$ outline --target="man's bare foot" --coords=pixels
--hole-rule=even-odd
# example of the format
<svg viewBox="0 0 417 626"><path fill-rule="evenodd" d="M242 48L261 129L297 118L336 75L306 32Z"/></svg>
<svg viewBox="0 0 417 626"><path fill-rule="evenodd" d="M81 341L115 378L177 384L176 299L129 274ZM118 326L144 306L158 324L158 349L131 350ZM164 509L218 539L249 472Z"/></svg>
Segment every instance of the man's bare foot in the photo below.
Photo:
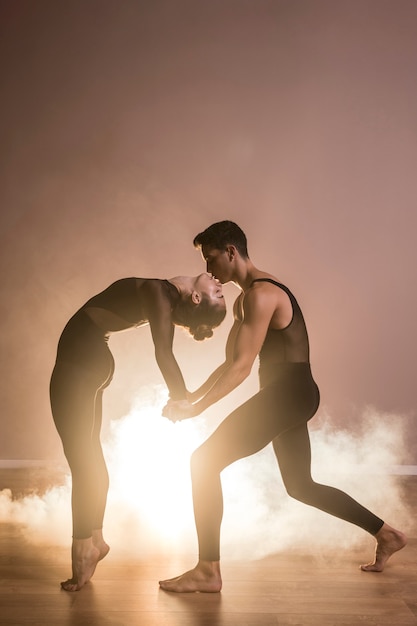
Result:
<svg viewBox="0 0 417 626"><path fill-rule="evenodd" d="M159 585L163 590L180 593L200 592L209 593L215 593L220 592L222 585L222 581L220 571L220 565L218 561L199 561L196 567L175 578L159 581Z"/></svg>
<svg viewBox="0 0 417 626"><path fill-rule="evenodd" d="M403 548L407 542L407 538L402 532L398 531L384 523L382 527L375 536L377 543L374 561L361 567L362 571L375 572L382 572L387 561L395 552Z"/></svg>
<svg viewBox="0 0 417 626"><path fill-rule="evenodd" d="M67 591L77 591L83 587L90 579L93 575L97 564L100 559L100 550L94 545L91 537L87 539L74 539L72 546L72 564L73 574L71 578L61 583L61 587Z"/></svg>

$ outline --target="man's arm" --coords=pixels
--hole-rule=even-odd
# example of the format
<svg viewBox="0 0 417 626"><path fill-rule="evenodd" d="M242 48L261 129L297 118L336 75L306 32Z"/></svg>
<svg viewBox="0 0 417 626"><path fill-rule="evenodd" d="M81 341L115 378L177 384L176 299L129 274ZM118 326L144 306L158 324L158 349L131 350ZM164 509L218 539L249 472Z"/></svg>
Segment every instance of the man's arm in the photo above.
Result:
<svg viewBox="0 0 417 626"><path fill-rule="evenodd" d="M203 397L209 390L221 375L227 367L227 363L226 361L217 368L212 373L208 378L199 388L192 392L187 392L187 399L190 403L194 403Z"/></svg>
<svg viewBox="0 0 417 626"><path fill-rule="evenodd" d="M202 398L211 388L225 371L233 362L233 354L235 341L241 322L236 313L239 305L240 296L235 303L234 307L235 313L235 321L229 333L225 349L225 361L220 366L216 368L208 378L198 389L193 392L187 392L187 398L189 402L195 402Z"/></svg>
<svg viewBox="0 0 417 626"><path fill-rule="evenodd" d="M219 377L203 398L193 405L190 417L199 414L213 404L228 394L244 381L250 373L254 362L262 346L272 317L276 308L277 302L273 291L260 286L247 291L243 300L243 320L232 327L229 349L231 353L231 359Z"/></svg>

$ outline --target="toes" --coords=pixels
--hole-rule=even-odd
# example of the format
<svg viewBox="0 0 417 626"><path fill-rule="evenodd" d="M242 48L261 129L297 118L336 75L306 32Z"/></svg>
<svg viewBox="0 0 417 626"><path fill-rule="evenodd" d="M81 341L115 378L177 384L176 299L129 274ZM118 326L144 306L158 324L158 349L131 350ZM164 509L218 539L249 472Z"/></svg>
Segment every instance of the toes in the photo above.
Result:
<svg viewBox="0 0 417 626"><path fill-rule="evenodd" d="M373 572L379 572L383 571L383 565L381 566L376 564L376 563L372 563L374 564L362 565L360 567L362 571Z"/></svg>
<svg viewBox="0 0 417 626"><path fill-rule="evenodd" d="M178 581L181 577L179 576L174 578L168 579L167 579L159 581L159 584L162 585L166 585Z"/></svg>
<svg viewBox="0 0 417 626"><path fill-rule="evenodd" d="M69 579L66 581L61 582L61 588L66 591L76 591L79 589L78 584L74 579Z"/></svg>

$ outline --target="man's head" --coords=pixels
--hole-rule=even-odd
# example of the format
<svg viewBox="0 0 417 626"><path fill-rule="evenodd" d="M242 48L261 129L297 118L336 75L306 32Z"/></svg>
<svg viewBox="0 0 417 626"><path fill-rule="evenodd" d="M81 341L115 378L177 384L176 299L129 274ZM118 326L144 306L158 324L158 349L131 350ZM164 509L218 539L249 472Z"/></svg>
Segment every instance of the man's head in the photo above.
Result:
<svg viewBox="0 0 417 626"><path fill-rule="evenodd" d="M240 257L241 261L245 262L249 259L247 247L247 240L245 235L241 228L235 223L231 221L226 220L213 224L195 237L193 243L196 248L200 248L203 256L206 262L207 271L217 278L221 283L225 283L235 279L235 262Z"/></svg>
<svg viewBox="0 0 417 626"><path fill-rule="evenodd" d="M194 239L193 243L196 248L208 247L217 249L222 251L226 250L228 245L233 245L244 259L249 258L247 247L247 239L245 234L241 228L235 223L228 220L224 220L213 224L197 235Z"/></svg>

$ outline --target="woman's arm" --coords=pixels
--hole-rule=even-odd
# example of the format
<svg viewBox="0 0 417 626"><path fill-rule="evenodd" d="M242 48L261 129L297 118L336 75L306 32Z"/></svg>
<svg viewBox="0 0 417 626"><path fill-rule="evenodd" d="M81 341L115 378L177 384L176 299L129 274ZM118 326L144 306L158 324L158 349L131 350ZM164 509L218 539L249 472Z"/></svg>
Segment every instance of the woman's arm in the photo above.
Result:
<svg viewBox="0 0 417 626"><path fill-rule="evenodd" d="M141 290L145 298L145 306L155 349L155 357L160 370L168 388L171 400L181 400L185 399L187 393L184 380L179 366L173 354L173 340L175 327L172 320L172 303L166 291L163 281L155 280L149 280L146 284L142 286Z"/></svg>

